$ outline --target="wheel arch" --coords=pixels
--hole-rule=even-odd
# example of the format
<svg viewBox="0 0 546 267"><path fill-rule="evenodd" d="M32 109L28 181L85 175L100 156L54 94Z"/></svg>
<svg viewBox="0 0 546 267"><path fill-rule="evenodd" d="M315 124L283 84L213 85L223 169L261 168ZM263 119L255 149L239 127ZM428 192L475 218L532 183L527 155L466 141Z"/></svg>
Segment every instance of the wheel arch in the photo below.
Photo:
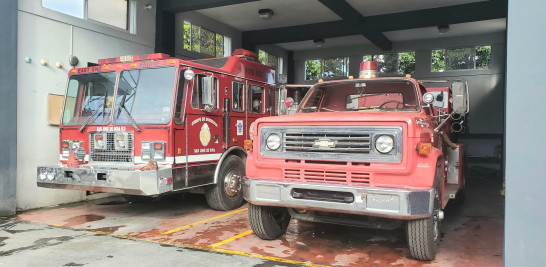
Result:
<svg viewBox="0 0 546 267"><path fill-rule="evenodd" d="M226 150L221 156L219 160L215 170L213 183L217 185L219 172L224 160L229 156L231 155L235 155L239 157L245 161L247 156L247 153L242 147L238 146L233 146Z"/></svg>

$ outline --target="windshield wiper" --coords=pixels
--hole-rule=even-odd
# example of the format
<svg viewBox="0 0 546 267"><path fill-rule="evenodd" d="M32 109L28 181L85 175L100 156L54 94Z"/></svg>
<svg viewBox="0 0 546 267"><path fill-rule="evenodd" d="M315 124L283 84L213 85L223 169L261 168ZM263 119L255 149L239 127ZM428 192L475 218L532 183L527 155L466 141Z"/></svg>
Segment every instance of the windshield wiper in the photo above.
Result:
<svg viewBox="0 0 546 267"><path fill-rule="evenodd" d="M136 122L130 113L125 107L126 95L123 95L123 97L119 107L118 106L117 114L118 112L118 117L119 119L119 114L121 110L125 111L126 114L129 120L135 129L136 130L139 132L143 131L138 127Z"/></svg>
<svg viewBox="0 0 546 267"><path fill-rule="evenodd" d="M98 116L96 118L95 116L98 112L100 109L100 108L104 106L104 101L96 110L95 109L89 118L88 116L88 118L82 126L79 131L82 132L83 132L86 126L94 122Z"/></svg>

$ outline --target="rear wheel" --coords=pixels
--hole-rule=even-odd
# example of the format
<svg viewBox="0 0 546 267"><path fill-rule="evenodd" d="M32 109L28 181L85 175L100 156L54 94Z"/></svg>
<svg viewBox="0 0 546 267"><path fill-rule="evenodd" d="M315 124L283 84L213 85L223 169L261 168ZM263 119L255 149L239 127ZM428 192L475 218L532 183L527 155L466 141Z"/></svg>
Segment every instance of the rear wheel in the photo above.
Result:
<svg viewBox="0 0 546 267"><path fill-rule="evenodd" d="M437 253L440 241L440 219L438 215L441 210L442 188L442 166L440 162L438 162L436 168L434 194L434 206L433 215L427 218L413 220L407 221L407 236L408 244L412 257L421 260L433 260Z"/></svg>
<svg viewBox="0 0 546 267"><path fill-rule="evenodd" d="M225 211L234 209L240 207L243 201L242 186L242 179L245 174L245 163L240 157L233 155L229 155L223 162L219 171L217 184L209 186L205 189L207 204L208 202L209 207L215 210L220 210Z"/></svg>
<svg viewBox="0 0 546 267"><path fill-rule="evenodd" d="M256 235L262 239L267 240L273 240L278 238L285 233L291 218L291 217L287 209L283 207L276 207L262 206L254 205L249 203L248 211L250 224L251 228Z"/></svg>

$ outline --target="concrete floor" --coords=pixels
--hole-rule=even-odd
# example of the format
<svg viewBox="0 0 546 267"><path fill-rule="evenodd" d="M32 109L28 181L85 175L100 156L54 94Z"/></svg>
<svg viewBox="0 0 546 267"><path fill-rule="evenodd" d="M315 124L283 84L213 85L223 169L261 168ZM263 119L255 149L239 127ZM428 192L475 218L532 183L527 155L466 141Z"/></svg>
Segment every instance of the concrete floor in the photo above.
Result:
<svg viewBox="0 0 546 267"><path fill-rule="evenodd" d="M475 170L468 184L467 202L461 207L447 207L442 225L442 243L435 261L429 262L416 261L410 257L403 228L390 231L304 222L292 220L286 235L279 240L265 241L254 236L248 224L246 205L234 211L226 212L213 211L208 208L202 195L188 195L182 199L171 199L142 204L127 203L118 197L25 212L14 218L0 219L0 266L110 266L114 264L131 264L139 266L187 266L193 264L197 266L390 266L501 266L503 261L504 199L499 194L502 183L493 175Z"/></svg>

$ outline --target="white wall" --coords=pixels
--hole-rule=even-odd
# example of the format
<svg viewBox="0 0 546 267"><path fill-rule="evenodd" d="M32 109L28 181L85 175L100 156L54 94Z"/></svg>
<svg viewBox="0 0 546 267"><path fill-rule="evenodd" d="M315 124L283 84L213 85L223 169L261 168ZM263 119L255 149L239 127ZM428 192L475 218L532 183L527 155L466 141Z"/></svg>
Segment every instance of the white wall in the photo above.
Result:
<svg viewBox="0 0 546 267"><path fill-rule="evenodd" d="M71 69L67 59L72 54L78 57L80 61L78 67L86 67L88 62L96 63L98 59L124 55L153 53L155 42L155 9L145 10L144 5L150 3L155 8L155 0L137 1L137 17L136 34L95 22L83 20L43 8L40 0L19 0L18 15L18 36L17 71L18 75L17 96L17 111L18 115L17 128L18 134L17 157L17 209L24 210L86 199L85 192L79 191L37 188L36 183L36 166L57 165L59 158L59 127L47 125L48 94L64 95L67 78L67 72ZM49 60L49 65L43 66L39 63L40 59ZM32 63L25 63L24 57L32 57ZM65 66L61 69L54 66L57 61Z"/></svg>

